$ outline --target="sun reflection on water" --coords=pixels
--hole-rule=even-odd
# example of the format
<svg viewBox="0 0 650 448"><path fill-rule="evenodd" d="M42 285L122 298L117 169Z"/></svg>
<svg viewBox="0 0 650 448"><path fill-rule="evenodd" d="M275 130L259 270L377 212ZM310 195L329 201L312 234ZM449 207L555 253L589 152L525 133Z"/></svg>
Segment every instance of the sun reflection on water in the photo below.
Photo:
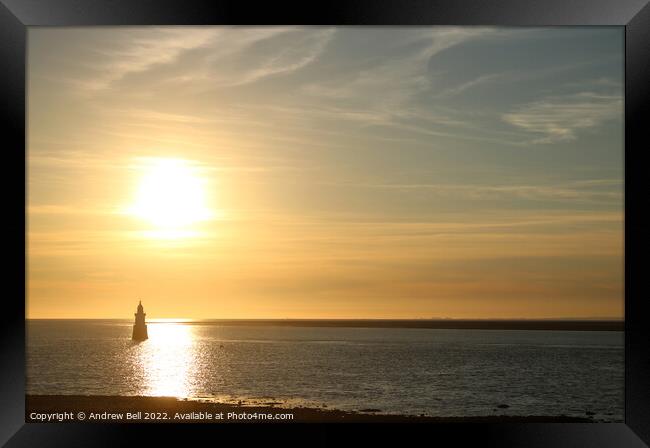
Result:
<svg viewBox="0 0 650 448"><path fill-rule="evenodd" d="M140 349L139 363L144 373L142 388L143 395L152 396L163 396L186 397L191 395L195 381L195 354L193 326L176 323L150 323L148 327L149 339L141 344Z"/></svg>

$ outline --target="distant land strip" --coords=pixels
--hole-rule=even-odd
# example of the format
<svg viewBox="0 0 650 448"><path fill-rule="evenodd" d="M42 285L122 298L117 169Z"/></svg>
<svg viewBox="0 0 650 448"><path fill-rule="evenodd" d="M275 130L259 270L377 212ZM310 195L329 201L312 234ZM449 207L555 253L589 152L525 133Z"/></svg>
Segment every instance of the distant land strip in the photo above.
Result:
<svg viewBox="0 0 650 448"><path fill-rule="evenodd" d="M251 326L315 327L366 328L402 328L425 329L472 329L495 330L545 330L568 331L624 331L624 320L571 320L567 319L561 320L541 319L497 320L477 319L473 320L453 319L207 319L203 320L167 319L156 320L152 319L149 324L178 322L193 325ZM71 321L123 321L123 319L30 319L30 321L66 320Z"/></svg>
<svg viewBox="0 0 650 448"><path fill-rule="evenodd" d="M228 326L278 326L301 327L346 327L369 328L409 328L432 329L482 329L505 330L545 330L590 331L624 331L624 321L604 320L582 320L578 321L570 320L468 320L446 319L418 319L414 320L380 319L268 319L234 320L216 320L196 321L188 322L198 324L205 323Z"/></svg>

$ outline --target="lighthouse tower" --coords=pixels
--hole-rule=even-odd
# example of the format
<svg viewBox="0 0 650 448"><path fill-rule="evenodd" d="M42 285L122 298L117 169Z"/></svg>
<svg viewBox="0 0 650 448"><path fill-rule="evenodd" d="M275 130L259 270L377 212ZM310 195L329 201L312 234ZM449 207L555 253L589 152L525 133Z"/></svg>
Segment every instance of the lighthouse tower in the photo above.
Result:
<svg viewBox="0 0 650 448"><path fill-rule="evenodd" d="M147 326L145 322L145 318L146 314L143 310L143 307L140 301L135 314L135 321L133 329L132 339L138 341L143 341L148 339Z"/></svg>

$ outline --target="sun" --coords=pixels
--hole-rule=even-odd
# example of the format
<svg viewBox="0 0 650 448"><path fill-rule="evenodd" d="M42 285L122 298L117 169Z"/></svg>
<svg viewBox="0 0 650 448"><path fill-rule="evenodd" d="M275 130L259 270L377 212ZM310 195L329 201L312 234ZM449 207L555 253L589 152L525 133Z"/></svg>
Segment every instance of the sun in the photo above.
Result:
<svg viewBox="0 0 650 448"><path fill-rule="evenodd" d="M133 204L129 207L129 214L148 222L158 231L170 233L178 233L188 229L194 224L213 218L213 213L206 204L205 179L201 176L195 163L181 159L161 159L147 159L142 169L142 175L135 196Z"/></svg>

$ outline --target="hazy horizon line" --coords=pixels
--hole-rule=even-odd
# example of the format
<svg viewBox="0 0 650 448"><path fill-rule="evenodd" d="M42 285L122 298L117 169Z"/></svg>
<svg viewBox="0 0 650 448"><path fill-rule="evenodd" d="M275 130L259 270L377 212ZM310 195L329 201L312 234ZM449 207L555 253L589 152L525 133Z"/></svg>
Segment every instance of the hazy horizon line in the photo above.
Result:
<svg viewBox="0 0 650 448"><path fill-rule="evenodd" d="M445 317L400 318L368 318L366 317L356 318L249 318L167 318L162 317L149 319L146 321L152 323L161 322L188 322L231 321L420 321L424 320L433 321L539 321L616 321L625 322L624 317L617 317L610 316L606 317L528 317L506 318L467 318ZM131 318L121 317L31 317L24 320L126 320L130 322Z"/></svg>

